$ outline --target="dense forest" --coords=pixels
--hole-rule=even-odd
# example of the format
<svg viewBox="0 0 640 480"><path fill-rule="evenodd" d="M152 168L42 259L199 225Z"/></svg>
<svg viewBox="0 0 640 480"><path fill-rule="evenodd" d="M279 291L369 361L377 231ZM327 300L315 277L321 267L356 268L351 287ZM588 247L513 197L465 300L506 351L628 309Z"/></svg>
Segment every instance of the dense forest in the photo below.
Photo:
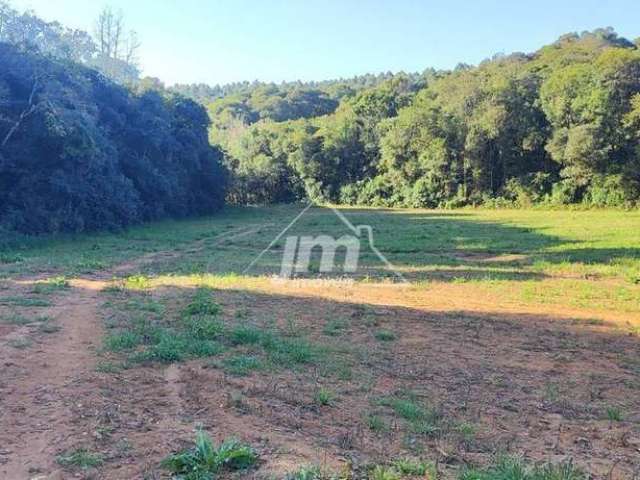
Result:
<svg viewBox="0 0 640 480"><path fill-rule="evenodd" d="M202 84L166 86L157 78L140 78L137 34L127 30L122 15L105 7L92 34L41 20L31 12L20 13L0 0L0 229L34 233L115 228L146 220L211 213L224 203L263 204L312 200L316 202L374 206L447 208L471 205L505 206L582 204L597 206L635 206L640 200L640 43L621 38L610 28L565 36L531 54L496 55L477 66L461 64L450 72L428 69L421 73L369 74L348 79L274 84L254 81L212 86Z"/></svg>
<svg viewBox="0 0 640 480"><path fill-rule="evenodd" d="M233 175L227 199L239 203L265 203L290 201L307 197L315 201L357 205L413 207L452 207L468 205L513 205L582 203L603 206L630 206L640 199L640 51L637 44L619 37L611 28L567 35L531 54L497 55L475 67L460 65L452 71L427 71L422 74L388 76L372 86L352 85L348 81L323 84L245 85L207 103L212 122L211 141L226 151L226 164Z"/></svg>
<svg viewBox="0 0 640 480"><path fill-rule="evenodd" d="M31 233L93 230L107 228L118 228L146 220L211 213L223 206L225 177L221 151L208 143L209 118L205 109L195 102L177 94L149 89L135 82L126 87L115 82L132 81L122 73L136 69L119 58L118 45L104 36L102 48L114 52L107 62L101 56L101 49L86 33L69 31L56 24L47 24L31 14L20 15L0 3L0 86L0 229Z"/></svg>

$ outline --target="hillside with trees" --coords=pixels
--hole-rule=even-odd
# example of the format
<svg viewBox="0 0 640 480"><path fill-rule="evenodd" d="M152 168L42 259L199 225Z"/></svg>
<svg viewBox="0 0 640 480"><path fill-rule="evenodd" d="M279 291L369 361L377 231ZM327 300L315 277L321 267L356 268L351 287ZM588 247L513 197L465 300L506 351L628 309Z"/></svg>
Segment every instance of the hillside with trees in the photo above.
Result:
<svg viewBox="0 0 640 480"><path fill-rule="evenodd" d="M165 86L158 78L140 78L137 34L127 28L122 14L106 7L97 19L92 34L39 19L33 12L19 12L0 0L0 227L31 233L117 228L145 220L211 213L226 201L236 204L287 203L309 199L315 202L370 206L448 208L470 205L509 206L583 204L597 206L634 206L640 199L640 42L620 38L612 28L567 35L531 54L496 55L477 66L462 64L450 71L369 74L347 79L284 83L244 82L211 86L203 84Z"/></svg>
<svg viewBox="0 0 640 480"><path fill-rule="evenodd" d="M330 92L337 84L322 86L311 93L289 88L262 85L218 98L207 106L212 120L211 140L227 152L227 165L233 175L228 200L240 203L267 203L287 201L307 197L315 201L359 205L413 207L449 207L484 204L500 205L541 203L554 204L583 203L604 206L632 205L640 199L640 52L637 44L619 37L611 28L568 35L532 54L498 55L474 68L464 64L451 71L427 71L421 75L393 75L373 87L355 89L344 83L339 96Z"/></svg>

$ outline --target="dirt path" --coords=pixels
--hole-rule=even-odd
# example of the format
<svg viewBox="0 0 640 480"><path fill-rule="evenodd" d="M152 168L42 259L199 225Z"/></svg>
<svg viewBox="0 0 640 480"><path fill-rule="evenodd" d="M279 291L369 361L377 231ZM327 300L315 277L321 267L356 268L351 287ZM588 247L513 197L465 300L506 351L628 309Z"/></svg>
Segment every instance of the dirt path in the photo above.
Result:
<svg viewBox="0 0 640 480"><path fill-rule="evenodd" d="M101 344L103 327L99 312L100 299L99 292L107 283L102 280L75 279L69 289L51 296L52 306L35 310L25 310L25 317L47 317L59 327L59 331L42 335L35 324L4 328L0 332L0 480L44 479L51 480L66 478L56 459L62 445L69 445L92 433L84 431L78 418L91 402L90 392L85 391L95 377L96 358L95 351ZM159 429L169 429L173 423L172 418L180 410L179 369L173 366L168 368L163 379L155 388L165 390L168 406L157 425ZM170 251L148 254L122 264L92 277L106 280L138 269L153 262L180 256L181 252ZM36 277L10 283L3 296L24 297L32 287ZM216 243L255 234L263 226L250 226L229 231L215 237ZM189 251L204 248L204 242L200 240L189 246ZM15 347L22 342L23 348Z"/></svg>
<svg viewBox="0 0 640 480"><path fill-rule="evenodd" d="M60 329L57 333L41 336L35 340L38 344L22 350L6 347L0 349L0 363L3 373L2 377L0 429L0 477L4 479L19 480L27 478L38 478L44 472L51 474L43 478L61 478L55 463L55 456L60 444L70 435L74 435L72 406L82 400L82 393L76 387L79 381L93 370L95 362L94 348L99 345L102 331L97 313L98 291L81 284L74 284L70 291L56 298L54 305L42 313L55 320ZM20 338L29 327L25 326L11 333L11 338Z"/></svg>

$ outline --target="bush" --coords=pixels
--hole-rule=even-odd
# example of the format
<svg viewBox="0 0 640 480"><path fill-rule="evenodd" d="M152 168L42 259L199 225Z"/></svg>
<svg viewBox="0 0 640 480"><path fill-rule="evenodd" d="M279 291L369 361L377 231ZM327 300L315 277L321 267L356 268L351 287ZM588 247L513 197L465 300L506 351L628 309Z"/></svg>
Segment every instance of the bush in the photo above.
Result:
<svg viewBox="0 0 640 480"><path fill-rule="evenodd" d="M622 175L613 175L611 176L598 176L594 177L585 195L584 202L593 206L604 207L620 207L625 205L630 200L626 198Z"/></svg>
<svg viewBox="0 0 640 480"><path fill-rule="evenodd" d="M536 172L522 177L512 178L508 180L504 188L504 196L513 201L520 207L529 207L542 201L550 192L553 185L552 181L553 179L551 174L542 172Z"/></svg>
<svg viewBox="0 0 640 480"><path fill-rule="evenodd" d="M551 193L546 199L546 203L553 205L566 205L577 202L579 198L580 187L573 181L570 179L565 179L553 185Z"/></svg>

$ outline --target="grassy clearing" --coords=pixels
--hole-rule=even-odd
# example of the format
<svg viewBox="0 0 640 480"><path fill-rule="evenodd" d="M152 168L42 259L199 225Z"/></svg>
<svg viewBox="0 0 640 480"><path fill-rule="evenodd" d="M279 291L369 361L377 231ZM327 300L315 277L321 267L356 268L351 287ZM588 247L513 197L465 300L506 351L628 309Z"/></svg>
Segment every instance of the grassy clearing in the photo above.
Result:
<svg viewBox="0 0 640 480"><path fill-rule="evenodd" d="M501 298L527 303L566 304L582 308L617 309L623 312L639 311L640 304L640 213L609 210L588 211L514 210L464 210L451 212L412 210L343 209L353 224L372 225L374 232L376 245L403 274L417 284L439 282L469 284L470 289L481 289ZM125 283L131 288L149 288L149 275L216 275L241 274L250 262L299 211L295 206L260 209L229 209L222 215L208 219L178 222L163 222L135 228L126 233L80 236L71 241L67 238L45 238L25 242L21 249L5 252L6 257L21 256L22 262L0 264L0 276L43 270L57 270L60 275L74 276L94 264L100 268L157 251L170 251L176 254L141 265L142 275L129 278ZM289 232L293 235L344 235L344 226L330 210L312 209ZM247 273L251 278L278 273L284 238ZM365 244L361 257L362 273L360 280L392 278ZM233 236L255 225L256 234ZM314 255L312 265L319 262Z"/></svg>
<svg viewBox="0 0 640 480"><path fill-rule="evenodd" d="M382 479L419 478L454 480L582 480L587 477L571 463L539 465L515 456L492 459L496 452L531 452L532 458L552 458L559 428L542 420L552 416L562 422L562 449L581 466L606 463L609 450L627 457L637 434L632 426L640 386L636 344L640 325L640 218L639 212L500 211L468 210L449 212L344 209L354 225L372 225L377 246L412 283L402 287L364 244L359 273L351 280L303 275L291 282L275 281L269 276L279 270L284 238L246 273L245 268L298 212L293 206L262 209L231 209L217 218L151 225L118 235L81 236L72 243L63 239L40 240L14 252L21 260L0 264L0 275L7 277L46 269L51 279L37 283L22 297L9 292L0 297L0 322L55 333L55 322L33 322L35 308L51 306L51 295L64 292L78 272L107 268L117 262L133 260L103 292L106 333L96 369L104 382L133 378L145 368L162 369L173 362L189 362L180 385L185 417L199 419L211 429L210 415L234 417L228 425L249 425L255 435L268 431L299 432L295 438L311 451L322 448L327 456L351 454L363 462L348 466L352 478ZM218 458L226 450L201 439L201 445L181 452L163 465L178 479L197 471L206 476L235 475ZM343 235L345 227L330 210L312 209L289 233L293 235ZM347 474L322 465L293 470L286 479L339 479ZM517 440L535 435L545 439L532 447ZM220 427L215 434L220 438L235 434ZM597 440L574 437L589 430ZM319 256L314 253L312 263L318 271ZM261 464L272 461L261 452Z"/></svg>

